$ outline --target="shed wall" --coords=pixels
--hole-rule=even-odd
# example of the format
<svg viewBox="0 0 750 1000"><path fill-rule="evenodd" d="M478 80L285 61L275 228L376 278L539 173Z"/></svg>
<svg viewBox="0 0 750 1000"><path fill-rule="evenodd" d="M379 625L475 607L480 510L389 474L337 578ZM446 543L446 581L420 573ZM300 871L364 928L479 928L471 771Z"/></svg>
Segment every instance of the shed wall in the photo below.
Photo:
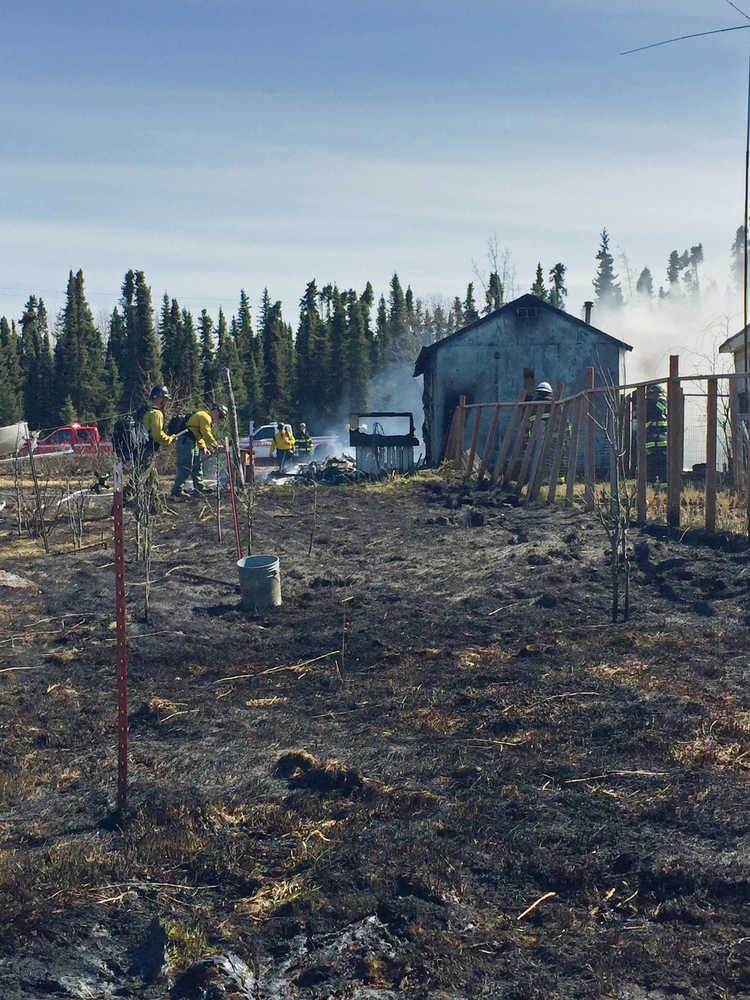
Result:
<svg viewBox="0 0 750 1000"><path fill-rule="evenodd" d="M526 317L527 310L508 310L469 330L465 334L443 343L432 352L425 372L424 399L426 425L425 438L430 464L436 464L439 460L452 413L460 395L465 395L468 402L516 401L523 388L523 367L534 368L536 381L547 380L555 387L561 381L565 383L564 395L570 395L584 388L585 367L595 367L597 384L619 383L622 351L618 344L603 337L595 331L542 308L535 317Z"/></svg>

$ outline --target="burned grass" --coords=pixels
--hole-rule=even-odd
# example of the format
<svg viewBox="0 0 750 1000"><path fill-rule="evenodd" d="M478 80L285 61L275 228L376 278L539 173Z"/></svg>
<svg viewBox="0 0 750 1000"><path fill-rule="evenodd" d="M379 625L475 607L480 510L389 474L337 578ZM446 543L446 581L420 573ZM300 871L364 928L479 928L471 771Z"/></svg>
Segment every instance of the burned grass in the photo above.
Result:
<svg viewBox="0 0 750 1000"><path fill-rule="evenodd" d="M470 496L432 476L403 486L317 488L317 523L311 556L312 489L259 490L254 546L281 555L284 607L260 618L243 616L236 596L198 576L234 582L230 523L219 548L211 519L201 522L186 508L160 521L154 547L151 622L142 621L142 571L129 533L131 804L126 816L113 816L116 737L111 553L98 548L37 559L4 545L0 568L29 577L40 590L0 594L12 614L0 646L0 926L0 983L7 998L139 996L204 996L209 988L252 997L553 997L742 996L750 991L743 940L749 936L746 802L750 748L746 617L749 557L637 534L631 622L609 626L605 542L597 525L576 511L516 509L488 491ZM468 501L484 518L461 519Z"/></svg>

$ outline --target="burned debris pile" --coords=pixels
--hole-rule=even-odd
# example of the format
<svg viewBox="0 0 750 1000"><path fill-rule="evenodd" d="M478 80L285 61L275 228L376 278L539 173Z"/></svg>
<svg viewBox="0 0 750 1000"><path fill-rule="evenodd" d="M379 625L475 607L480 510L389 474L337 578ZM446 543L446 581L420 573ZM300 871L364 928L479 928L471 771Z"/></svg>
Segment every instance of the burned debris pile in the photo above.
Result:
<svg viewBox="0 0 750 1000"><path fill-rule="evenodd" d="M323 462L313 462L300 466L293 478L306 484L319 483L330 485L346 485L361 482L375 481L386 477L388 473L384 471L377 473L365 472L357 469L354 459L347 456L331 457Z"/></svg>

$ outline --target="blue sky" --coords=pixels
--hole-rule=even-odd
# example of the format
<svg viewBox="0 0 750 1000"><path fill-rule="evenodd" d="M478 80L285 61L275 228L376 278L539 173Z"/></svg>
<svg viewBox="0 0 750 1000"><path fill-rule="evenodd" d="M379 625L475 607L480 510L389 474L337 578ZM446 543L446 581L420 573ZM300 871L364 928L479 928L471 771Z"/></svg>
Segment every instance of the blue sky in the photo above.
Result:
<svg viewBox="0 0 750 1000"><path fill-rule="evenodd" d="M286 318L296 321L298 299L309 279L384 291L393 270L422 297L462 295L493 234L511 252L520 291L528 290L538 259L548 270L558 259L568 264L569 310L578 313L591 288L599 232L605 225L636 273L647 263L661 282L669 250L704 242L707 272L726 285L728 250L742 213L749 31L734 32L623 57L619 51L668 36L743 23L742 16L718 0L489 2L485 0L277 0L273 3L232 0L137 0L119 7L79 0L64 4L30 1L5 10L0 68L0 313L16 317L29 293L42 294L53 312L61 305L68 269L83 268L94 315L114 307L125 270L144 269L157 303L164 291L194 310L234 312L241 287L258 303L264 285L283 302ZM740 325L740 303L730 323Z"/></svg>

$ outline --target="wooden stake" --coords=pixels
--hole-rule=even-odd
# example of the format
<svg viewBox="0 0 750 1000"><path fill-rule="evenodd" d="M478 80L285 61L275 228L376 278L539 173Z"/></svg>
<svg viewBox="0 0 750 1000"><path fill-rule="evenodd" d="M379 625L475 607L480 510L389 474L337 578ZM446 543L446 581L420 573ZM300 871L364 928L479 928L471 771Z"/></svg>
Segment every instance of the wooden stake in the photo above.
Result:
<svg viewBox="0 0 750 1000"><path fill-rule="evenodd" d="M543 406L549 404L539 403L525 408L534 411L535 417L531 435L527 443L522 461L517 484L517 489L520 494L526 481L532 456L537 448L540 436L543 431L543 424L546 423L542 420Z"/></svg>
<svg viewBox="0 0 750 1000"><path fill-rule="evenodd" d="M548 505L554 503L556 496L565 440L567 435L568 415L570 408L570 400L561 404L557 424L555 441L550 474L549 490L547 500Z"/></svg>
<svg viewBox="0 0 750 1000"><path fill-rule="evenodd" d="M594 510L595 472L595 435L594 412L594 399L593 394L587 393L585 397L586 401L584 432L584 448L585 508L590 511ZM593 389L595 383L594 368L589 366L586 370L586 389Z"/></svg>
<svg viewBox="0 0 750 1000"><path fill-rule="evenodd" d="M586 399L582 395L575 404L575 412L570 444L566 474L566 506L572 506L574 498L574 490L577 472L580 430L586 408Z"/></svg>
<svg viewBox="0 0 750 1000"><path fill-rule="evenodd" d="M647 519L647 453L646 442L647 404L646 388L642 385L636 391L637 425L637 446L636 469L637 481L636 516L639 523L645 523Z"/></svg>
<svg viewBox="0 0 750 1000"><path fill-rule="evenodd" d="M113 506L116 615L117 667L118 736L117 811L123 813L127 804L128 723L127 686L127 650L124 557L123 514L123 490L122 463L115 460L113 474L114 493Z"/></svg>
<svg viewBox="0 0 750 1000"><path fill-rule="evenodd" d="M476 451L480 425L483 406L478 406L475 411L475 419L470 450L467 466L464 477L464 481L468 481L472 473Z"/></svg>
<svg viewBox="0 0 750 1000"><path fill-rule="evenodd" d="M507 428L499 448L491 478L491 485L494 486L497 482L500 475L503 471L503 464L514 439L519 420L522 420L522 408L516 405L511 412ZM525 397L525 391L522 390L517 402L521 402Z"/></svg>
<svg viewBox="0 0 750 1000"><path fill-rule="evenodd" d="M510 459L503 475L502 480L502 485L506 485L510 483L522 449L524 446L526 438L526 432L532 407L531 406L517 407L522 413Z"/></svg>
<svg viewBox="0 0 750 1000"><path fill-rule="evenodd" d="M224 372L224 378L227 395L229 414L230 433L231 437L237 474L237 480L244 493L245 485L245 480L244 469L241 460L241 455L239 445L239 439L236 406L231 381L230 369L226 368Z"/></svg>
<svg viewBox="0 0 750 1000"><path fill-rule="evenodd" d="M705 488L705 526L708 531L716 531L716 501L717 425L717 377L707 379L706 459Z"/></svg>
<svg viewBox="0 0 750 1000"><path fill-rule="evenodd" d="M540 413L539 418L543 425L543 434L534 460L535 464L532 470L529 484L528 497L529 501L535 501L538 497L539 490L545 479L545 471L548 457L556 436L556 429L561 408L559 401L564 390L564 382L557 385L553 402L546 419L543 419L543 413Z"/></svg>
<svg viewBox="0 0 750 1000"><path fill-rule="evenodd" d="M680 527L681 460L681 433L680 428L681 418L679 372L679 356L673 354L669 359L669 370L667 412L667 520L668 527Z"/></svg>
<svg viewBox="0 0 750 1000"><path fill-rule="evenodd" d="M498 404L495 408L490 430L484 452L481 460L477 478L478 483L482 481L485 475L488 461L497 431L501 407Z"/></svg>

